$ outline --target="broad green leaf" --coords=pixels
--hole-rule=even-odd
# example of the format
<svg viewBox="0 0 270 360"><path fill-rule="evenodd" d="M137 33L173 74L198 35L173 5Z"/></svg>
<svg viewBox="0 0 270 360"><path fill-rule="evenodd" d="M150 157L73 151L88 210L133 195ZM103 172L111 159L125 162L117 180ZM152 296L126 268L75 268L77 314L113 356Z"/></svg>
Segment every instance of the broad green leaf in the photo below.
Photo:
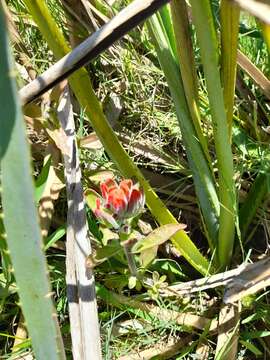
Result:
<svg viewBox="0 0 270 360"><path fill-rule="evenodd" d="M144 251L160 245L165 242L169 239L179 231L184 229L187 226L183 224L168 224L160 227L151 232L151 233L144 238L138 241L133 247L132 251L135 253Z"/></svg>
<svg viewBox="0 0 270 360"><path fill-rule="evenodd" d="M141 253L139 257L140 262L142 267L146 268L157 256L158 246L154 246L145 250L141 251Z"/></svg>
<svg viewBox="0 0 270 360"><path fill-rule="evenodd" d="M107 245L100 248L96 250L96 254L95 258L98 260L102 260L102 259L111 257L123 250L123 249L118 240L113 240Z"/></svg>
<svg viewBox="0 0 270 360"><path fill-rule="evenodd" d="M26 140L26 130L19 103L16 95L17 91L15 81L15 68L11 59L10 48L4 23L3 7L0 5L0 97L1 130L0 140L2 184L2 201L4 216L4 224L7 236L7 242L14 270L21 305L32 342L34 352L37 359L47 359L54 360L65 359L65 354L61 336L51 296L51 291L47 274L48 270L44 254L42 250L42 241L38 218L34 200L34 183L31 175L30 154L29 146Z"/></svg>
<svg viewBox="0 0 270 360"><path fill-rule="evenodd" d="M104 282L105 286L111 289L113 288L121 291L128 283L128 279L129 279L128 275L112 274L107 274Z"/></svg>

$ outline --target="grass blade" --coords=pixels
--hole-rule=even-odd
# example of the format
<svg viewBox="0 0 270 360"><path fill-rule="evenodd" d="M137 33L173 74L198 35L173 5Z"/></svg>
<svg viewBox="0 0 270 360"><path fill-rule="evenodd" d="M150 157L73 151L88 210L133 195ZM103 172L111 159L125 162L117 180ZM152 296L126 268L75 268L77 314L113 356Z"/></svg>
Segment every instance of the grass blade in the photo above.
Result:
<svg viewBox="0 0 270 360"><path fill-rule="evenodd" d="M239 224L243 240L246 235L248 228L255 216L258 208L266 197L268 191L269 193L267 184L268 182L268 175L265 173L259 173L257 176L250 189L247 197L245 201L241 207L239 213Z"/></svg>
<svg viewBox="0 0 270 360"><path fill-rule="evenodd" d="M219 177L219 190L220 212L219 224L218 247L218 257L220 266L224 268L230 263L234 241L235 227L235 218L236 204L233 165L233 161L228 130L226 113L218 64L218 46L210 4L209 0L191 0L193 18L199 43L206 81L212 118L217 159L218 163Z"/></svg>
<svg viewBox="0 0 270 360"><path fill-rule="evenodd" d="M265 41L267 46L268 52L270 55L270 26L269 22L268 24L261 22L261 27ZM269 7L269 12L270 10L270 5Z"/></svg>
<svg viewBox="0 0 270 360"><path fill-rule="evenodd" d="M149 28L158 55L159 61L166 77L174 102L179 123L185 144L189 162L192 172L196 191L207 230L210 247L214 250L216 245L218 226L217 219L219 215L219 205L214 182L212 175L198 139L189 112L184 91L180 72L178 66L168 42L162 26L157 15L154 15L149 21Z"/></svg>
<svg viewBox="0 0 270 360"><path fill-rule="evenodd" d="M193 50L193 46L191 38L187 7L185 0L173 0L171 3L173 26L176 40L177 54L184 88L187 102L192 120L196 131L197 136L204 152L210 168L212 168L211 160L206 139L203 134L201 126L201 122L198 102L199 98L198 89L198 84Z"/></svg>
<svg viewBox="0 0 270 360"><path fill-rule="evenodd" d="M80 69L70 77L70 82L71 86L87 116L107 152L125 177L134 177L139 181L145 192L147 206L160 225L164 225L170 223L177 223L177 221L156 194L142 174L124 150L104 115L101 105L95 95L88 75L86 69ZM61 32L57 27L46 5L45 1L29 0L24 1L43 35L46 39L55 56L58 58L62 57L70 50ZM184 231L180 231L171 239L175 246L187 260L187 261L199 271L204 274L208 272L208 263Z"/></svg>
<svg viewBox="0 0 270 360"><path fill-rule="evenodd" d="M237 6L235 6L228 0L222 0L220 7L221 35L221 78L223 89L225 106L227 113L227 122L230 141L231 139L232 129L233 111L235 88L236 77L237 63L237 53L238 31L239 24L240 10Z"/></svg>
<svg viewBox="0 0 270 360"><path fill-rule="evenodd" d="M7 242L10 252L18 288L21 304L31 338L35 354L38 359L65 359L65 354L53 304L51 298L45 257L42 251L42 242L37 213L34 203L34 186L31 172L29 147L26 141L26 131L20 109L19 103L16 97L16 91L14 74L4 22L2 7L0 5L0 50L1 54L0 61L0 106L2 118L2 127L0 141L1 145L2 193L2 201L4 212L4 223L7 236Z"/></svg>

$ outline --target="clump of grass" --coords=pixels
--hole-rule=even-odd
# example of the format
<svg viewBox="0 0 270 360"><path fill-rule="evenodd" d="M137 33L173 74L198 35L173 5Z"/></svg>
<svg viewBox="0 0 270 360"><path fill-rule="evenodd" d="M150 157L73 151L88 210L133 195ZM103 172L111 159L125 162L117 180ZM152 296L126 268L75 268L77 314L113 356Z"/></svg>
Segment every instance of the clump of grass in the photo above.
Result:
<svg viewBox="0 0 270 360"><path fill-rule="evenodd" d="M130 135L131 143L147 141L157 149L179 159L180 166L172 167L170 163L150 164L149 157L134 154L127 145L128 153L140 168L151 170L154 177L162 174L163 183L157 189L165 203L180 221L186 220L190 237L213 266L212 271L221 266L236 266L249 256L251 261L256 261L258 257L267 252L267 246L261 245L250 253L252 241L258 245L258 239L263 238L267 244L269 233L268 175L269 165L268 136L262 128L268 125L268 102L250 78L241 71L239 75L253 99L237 84L233 119L231 144L226 135L217 137L216 127L212 125L211 111L214 107L213 102L207 98L210 91L209 78L206 68L211 62L201 57L199 46L204 47L196 32L201 32L198 21L191 29L190 37L193 42L198 86L198 108L200 112L202 133L207 139L207 152L200 143L202 160L194 164L198 159L190 154L191 139L198 143L198 136L189 102L185 102L187 119L191 120L192 138L184 127L180 131L177 116L181 119L179 105L171 94L172 88L167 73L162 71L151 37L146 27L134 31L87 67L96 94L106 109L106 102L112 93L120 99L122 109L119 117L113 125L116 132ZM190 340L169 358L189 358L198 356L198 347L203 344L209 349L209 359L215 358L216 335L203 331L155 318L144 317L131 307L123 310L115 305L108 305L103 297L99 302L104 359L118 359L131 352L154 348L156 344L180 336ZM209 317L215 320L218 316L223 292L213 290L183 299L175 295L165 301L159 292L151 298L151 289L144 287L131 290L127 287L128 271L126 263L121 256L115 256L95 268L96 279L100 285L129 297L129 301L146 302L163 310L174 310L180 313L191 312L199 316ZM269 324L268 313L268 292L244 298L239 329L239 346L235 358L269 355L267 340ZM53 55L36 25L30 18L22 1L12 0L9 5L34 69L40 74L54 62ZM71 356L71 344L64 273L65 252L55 246L47 251L51 282L67 356ZM159 248L157 258L149 267L146 272L150 278L155 270L171 285L199 276L183 258L174 246L165 245ZM268 52L259 27L250 15L241 14L238 41L239 47L266 76L269 72ZM83 170L83 183L85 187L94 186L98 189L98 183L92 180L92 175L105 170L118 177L122 176L108 148L91 151L81 148L80 153ZM230 248L225 252L224 239L228 240L228 234L220 228L222 221L217 210L214 218L221 235L217 236L218 231L209 231L212 225L205 220L214 210L208 211L203 200L208 197L198 192L206 188L195 176L205 176L200 166L203 162L208 165L209 177L213 184L212 201L217 195L219 204L231 217L229 226L223 223L224 228L235 228L236 235L230 230ZM12 351L14 327L10 326L14 318L16 323L19 318L18 298L13 287L1 291L2 328L5 335L1 339L2 357ZM231 194L236 190L236 199L226 204L220 194L229 184L216 181L224 180L221 163L225 152L221 151L216 162L217 147L226 137L228 150L233 160L234 168L228 177L235 183L230 188ZM88 122L85 108L81 109L74 99L78 141L91 133L94 127ZM67 16L58 1L48 1L49 6L67 41L69 35L66 24ZM49 234L65 223L66 198L63 192L56 204L54 218ZM103 244L98 222L88 208L88 219L94 247L99 247ZM142 321L143 326L133 330L124 335L115 334L116 325L134 319ZM168 8L157 16L157 21L166 34L165 38L169 44L170 25L169 18L171 14ZM111 13L106 5L100 1L95 7L108 16L125 6L126 2L116 2ZM219 1L213 2L215 31L220 32ZM172 64L177 66L176 74L181 78L177 55L172 41L169 45ZM148 212L142 218L149 225L156 227L155 219ZM26 339L18 348L21 353L32 346ZM187 96L187 88L183 86L182 99L191 100ZM34 159L37 176L41 167ZM19 51L14 49L15 59L19 61ZM217 64L212 65L218 78ZM214 98L223 97L215 91ZM1 274L5 285L3 264ZM122 164L122 172L127 168ZM197 193L195 197L194 183Z"/></svg>

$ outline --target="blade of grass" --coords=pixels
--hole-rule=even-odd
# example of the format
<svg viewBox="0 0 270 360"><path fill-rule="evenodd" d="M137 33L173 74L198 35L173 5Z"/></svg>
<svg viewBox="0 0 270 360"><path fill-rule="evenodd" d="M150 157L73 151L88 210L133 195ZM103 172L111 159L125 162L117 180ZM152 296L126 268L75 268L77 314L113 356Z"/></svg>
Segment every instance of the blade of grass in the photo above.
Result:
<svg viewBox="0 0 270 360"><path fill-rule="evenodd" d="M270 24L265 23L261 22L261 26L263 34L267 47L269 56L270 56ZM270 11L270 5L269 7L269 13Z"/></svg>
<svg viewBox="0 0 270 360"><path fill-rule="evenodd" d="M220 30L221 34L221 78L223 89L225 106L227 114L227 123L230 141L231 141L232 129L233 112L237 65L237 53L238 31L239 25L240 9L232 4L230 0L222 0L220 7L220 18L221 26Z"/></svg>
<svg viewBox="0 0 270 360"><path fill-rule="evenodd" d="M158 11L157 16L159 16L162 24L163 24L165 32L166 32L173 54L176 56L177 50L176 38L174 34L174 30L173 26L171 13L170 9L171 8L167 5Z"/></svg>
<svg viewBox="0 0 270 360"><path fill-rule="evenodd" d="M179 123L185 144L189 162L193 175L194 182L201 209L207 229L209 244L213 251L216 245L218 227L217 219L219 215L219 204L212 175L197 137L188 109L184 91L180 72L176 61L174 57L167 38L164 32L164 28L157 15L154 15L149 21L149 29L157 52L158 58L167 80L174 102Z"/></svg>
<svg viewBox="0 0 270 360"><path fill-rule="evenodd" d="M193 48L190 31L190 27L189 23L187 5L185 0L173 0L171 3L172 19L176 42L176 47L177 49L176 56L179 62L180 69L187 102L190 113L196 132L198 138L207 160L210 168L212 170L211 158L208 149L207 141L202 132L200 115L198 103L199 98L198 89L198 85Z"/></svg>
<svg viewBox="0 0 270 360"><path fill-rule="evenodd" d="M26 131L18 100L16 97L15 72L12 62L4 22L2 7L0 4L0 50L1 54L0 61L0 95L1 123L2 127L0 139L1 149L2 191L2 201L4 213L4 224L7 235L7 242L13 265L21 304L31 338L35 354L38 359L65 359L65 355L62 341L51 296L51 292L47 275L47 269L45 257L42 251L42 242L37 213L34 202L34 193L33 180L31 176L30 155L29 147L26 141Z"/></svg>
<svg viewBox="0 0 270 360"><path fill-rule="evenodd" d="M71 87L85 112L104 147L124 176L137 178L143 188L145 193L147 206L160 225L164 225L170 223L177 223L177 221L156 194L121 145L103 113L101 105L95 95L88 75L86 69L80 69L70 77L70 81ZM56 58L62 57L70 50L61 32L57 27L46 5L45 1L29 0L24 1L43 35L46 39ZM193 267L203 274L208 272L208 263L184 231L180 231L171 239L175 246Z"/></svg>
<svg viewBox="0 0 270 360"><path fill-rule="evenodd" d="M235 228L235 216L236 206L233 161L228 130L226 114L218 64L218 42L216 36L210 2L207 0L191 0L193 18L199 43L206 82L208 93L213 125L215 144L219 174L219 191L220 211L219 224L218 247L218 257L221 268L224 268L229 265L231 258L234 240Z"/></svg>
<svg viewBox="0 0 270 360"><path fill-rule="evenodd" d="M214 333L217 331L218 322L216 319L212 319L190 313L180 312L173 310L153 305L146 302L140 301L108 290L103 286L99 284L96 284L96 290L97 296L101 298L106 304L110 304L122 310L126 310L134 313L138 316L146 320L155 320L164 321L167 323L170 321L174 322L180 325L190 326L198 329L203 330L210 324L209 330Z"/></svg>
<svg viewBox="0 0 270 360"><path fill-rule="evenodd" d="M46 182L48 178L51 164L51 156L49 156L49 157L45 163L35 183L35 201L37 205L42 196L45 188L46 186Z"/></svg>
<svg viewBox="0 0 270 360"><path fill-rule="evenodd" d="M245 201L242 205L239 212L239 224L243 241L248 231L249 226L254 218L259 207L262 203L266 196L269 191L267 186L268 180L268 174L264 172L260 172L257 176L250 189L247 197Z"/></svg>

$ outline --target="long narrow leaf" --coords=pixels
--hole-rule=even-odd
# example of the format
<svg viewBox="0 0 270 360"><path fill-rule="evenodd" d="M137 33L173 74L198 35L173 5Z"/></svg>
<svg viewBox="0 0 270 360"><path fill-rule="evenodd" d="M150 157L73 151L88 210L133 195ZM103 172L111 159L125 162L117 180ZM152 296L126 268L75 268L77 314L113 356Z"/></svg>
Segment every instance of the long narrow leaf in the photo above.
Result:
<svg viewBox="0 0 270 360"><path fill-rule="evenodd" d="M198 139L188 110L180 72L178 66L158 18L155 14L149 21L149 28L153 39L160 63L166 77L174 102L179 123L185 144L189 162L192 172L197 195L208 233L208 237L211 248L214 249L216 245L218 226L217 219L219 215L219 205L214 183L212 175Z"/></svg>
<svg viewBox="0 0 270 360"><path fill-rule="evenodd" d="M211 8L209 0L191 0L193 18L199 43L206 81L212 118L217 159L218 163L219 177L219 190L220 212L219 225L218 248L218 255L220 266L224 269L230 262L234 242L235 226L235 213L236 209L235 190L232 153L231 149L222 87L220 79L218 53L218 42L216 36Z"/></svg>
<svg viewBox="0 0 270 360"><path fill-rule="evenodd" d="M16 90L14 74L4 22L2 8L0 4L0 97L1 125L1 135L0 140L1 146L2 194L2 201L4 213L4 223L7 236L7 242L13 265L21 303L26 322L32 341L35 354L37 359L65 359L65 354L53 304L51 298L45 257L42 251L42 243L41 234L38 224L38 217L34 202L34 186L31 174L29 147L26 140L26 131L20 109L19 103L16 97Z"/></svg>
<svg viewBox="0 0 270 360"><path fill-rule="evenodd" d="M146 198L147 205L149 209L160 224L177 223L177 221L174 217L161 201L145 179L142 174L124 150L104 115L101 105L95 95L87 73L85 69L80 69L70 77L70 84L80 103L102 143L109 154L124 176L137 178L144 190ZM45 1L41 0L24 0L24 1L52 50L57 58L63 57L69 50L69 48L65 41L63 35L57 27L46 5ZM176 247L192 266L202 273L208 272L208 263L184 231L180 231L171 239Z"/></svg>
<svg viewBox="0 0 270 360"><path fill-rule="evenodd" d="M207 160L210 168L212 168L210 155L208 150L207 141L202 132L200 115L198 102L199 98L197 77L193 50L188 15L187 5L185 0L173 0L171 3L173 25L176 41L177 55L187 102L192 120L199 140Z"/></svg>
<svg viewBox="0 0 270 360"><path fill-rule="evenodd" d="M221 29L221 77L224 95L225 106L227 113L227 124L229 132L229 136L231 140L232 127L233 111L235 88L236 77L237 63L237 48L238 32L240 11L238 7L233 5L230 0L222 0L220 9Z"/></svg>
<svg viewBox="0 0 270 360"><path fill-rule="evenodd" d="M242 237L244 238L247 232L249 226L254 218L259 207L262 203L266 196L269 191L267 186L268 180L268 175L265 173L259 173L257 176L250 189L247 197L245 201L241 207L239 213L239 223Z"/></svg>

